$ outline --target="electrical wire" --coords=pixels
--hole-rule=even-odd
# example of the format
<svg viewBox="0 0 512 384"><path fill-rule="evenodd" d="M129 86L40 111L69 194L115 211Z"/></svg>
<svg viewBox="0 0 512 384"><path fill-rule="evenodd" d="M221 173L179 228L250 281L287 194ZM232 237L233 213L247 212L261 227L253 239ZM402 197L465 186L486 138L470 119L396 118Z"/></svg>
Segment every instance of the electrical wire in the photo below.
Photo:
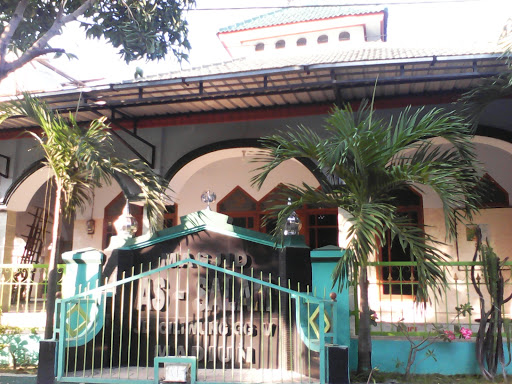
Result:
<svg viewBox="0 0 512 384"><path fill-rule="evenodd" d="M259 6L237 7L206 8L192 8L187 11L227 11L256 10L288 9L318 8L349 7L379 6L398 5L417 5L434 4L463 3L483 3L483 0L416 0L418 1L411 0L409 1L392 1L384 3L383 2L363 3L333 4L313 4L303 5L271 6Z"/></svg>

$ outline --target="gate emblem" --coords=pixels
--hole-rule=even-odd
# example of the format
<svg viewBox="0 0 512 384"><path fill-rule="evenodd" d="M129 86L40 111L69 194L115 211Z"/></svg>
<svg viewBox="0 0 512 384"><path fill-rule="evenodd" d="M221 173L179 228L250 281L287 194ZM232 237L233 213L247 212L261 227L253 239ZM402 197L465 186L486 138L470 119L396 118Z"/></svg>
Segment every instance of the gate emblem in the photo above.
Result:
<svg viewBox="0 0 512 384"><path fill-rule="evenodd" d="M89 318L88 317L87 311L83 309L81 305L76 302L68 311L66 315L68 320L66 323L66 331L71 337L75 337L82 331L87 327ZM73 327L69 324L73 322L77 327Z"/></svg>
<svg viewBox="0 0 512 384"><path fill-rule="evenodd" d="M319 305L315 310L310 317L308 322L313 330L317 338L319 338L319 319L318 321L319 315L319 307L320 309ZM326 333L330 330L331 326L331 321L328 313L325 309L324 312L324 320L325 324L324 331Z"/></svg>

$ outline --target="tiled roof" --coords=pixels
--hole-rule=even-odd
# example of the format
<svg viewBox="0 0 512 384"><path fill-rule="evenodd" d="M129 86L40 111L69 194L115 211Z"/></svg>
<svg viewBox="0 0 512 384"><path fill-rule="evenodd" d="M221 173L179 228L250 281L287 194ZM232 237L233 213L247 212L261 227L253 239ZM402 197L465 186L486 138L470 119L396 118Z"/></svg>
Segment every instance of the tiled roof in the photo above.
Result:
<svg viewBox="0 0 512 384"><path fill-rule="evenodd" d="M285 8L269 13L226 27L220 29L219 33L231 32L257 28L273 26L299 22L332 18L343 16L348 16L370 14L380 12L384 10L382 7L364 7L334 6L309 6L305 7L293 7Z"/></svg>
<svg viewBox="0 0 512 384"><path fill-rule="evenodd" d="M495 44L480 44L476 46L463 46L440 48L424 48L418 47L412 48L394 47L386 43L364 43L363 45L349 49L328 49L308 50L301 54L278 54L274 52L267 54L255 55L247 58L235 59L231 61L183 70L144 78L139 80L142 82L150 80L208 76L239 73L269 70L277 70L281 68L300 67L318 65L359 64L369 63L376 64L381 62L402 60L406 61L427 60L431 60L435 57L440 59L444 57L460 57L503 54L503 49Z"/></svg>

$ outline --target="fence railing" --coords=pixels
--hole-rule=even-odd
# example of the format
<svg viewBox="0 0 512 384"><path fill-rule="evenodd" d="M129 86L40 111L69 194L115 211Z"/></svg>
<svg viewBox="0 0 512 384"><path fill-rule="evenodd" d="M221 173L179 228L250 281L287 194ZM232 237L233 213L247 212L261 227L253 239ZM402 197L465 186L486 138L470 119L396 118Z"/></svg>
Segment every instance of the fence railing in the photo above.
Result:
<svg viewBox="0 0 512 384"><path fill-rule="evenodd" d="M443 325L447 330L455 325L467 327L476 333L480 319L479 298L474 288L471 278L471 268L475 267L475 280L488 304L488 296L485 288L481 262L439 262L446 274L448 285L437 293L437 300L433 292L429 303L419 303L415 301L415 293L418 281L414 271L416 262L371 262L369 269L369 295L370 309L375 313L375 323L372 329L372 335L391 336L398 335L396 324L402 321L411 335L417 334L422 335L432 330L434 325ZM511 268L512 262L504 262L504 293L506 298L512 291ZM471 305L473 309L471 313L464 316L457 316L457 307L467 304ZM511 318L512 312L512 301L504 305L502 310L506 317ZM352 313L358 314L358 294L354 294ZM356 314L354 330L357 334L359 319ZM352 284L355 288L358 284Z"/></svg>
<svg viewBox="0 0 512 384"><path fill-rule="evenodd" d="M3 315L10 313L41 313L46 311L46 296L48 272L48 264L0 264L0 306ZM59 265L58 271L61 277L65 270L65 265ZM57 282L60 286L61 279Z"/></svg>

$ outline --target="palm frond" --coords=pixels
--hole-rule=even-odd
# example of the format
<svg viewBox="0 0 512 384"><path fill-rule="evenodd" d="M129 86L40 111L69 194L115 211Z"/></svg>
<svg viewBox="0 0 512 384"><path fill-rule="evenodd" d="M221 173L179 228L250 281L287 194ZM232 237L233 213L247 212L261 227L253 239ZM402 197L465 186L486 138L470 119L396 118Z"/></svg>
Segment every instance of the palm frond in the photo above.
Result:
<svg viewBox="0 0 512 384"><path fill-rule="evenodd" d="M478 198L479 169L471 142L472 130L463 118L440 109L411 111L408 107L395 119L384 120L375 118L372 109L364 104L356 113L348 106L342 109L334 108L321 134L303 126L263 139L264 152L255 160L262 163L252 181L260 187L270 173L284 161L301 156L312 160L327 177L321 191L306 185L297 186L287 185L282 197L292 197L291 205L276 204L271 213L277 221L275 234L278 238L289 214L307 204L342 208L351 214L348 236L348 247L333 273L333 280L340 283L348 273L354 273L358 265L364 267L372 256L377 254L386 240L385 234L388 230L399 239L401 246L408 249L413 260L418 262L418 270L424 289L418 289L418 300L426 301L430 285L424 279L441 286L446 282L443 271L434 262L445 259L446 255L436 249L441 243L430 237L424 230L404 221L396 212L394 192L413 186L418 189L424 186L431 188L441 199L445 216L445 224L449 235L454 235L456 222L476 210ZM433 137L443 139L441 144L433 141ZM338 180L336 184L328 182Z"/></svg>
<svg viewBox="0 0 512 384"><path fill-rule="evenodd" d="M484 79L479 86L463 94L461 98L458 100L458 104L462 106L462 111L465 117L474 125L476 124L481 113L490 103L499 99L507 98L512 95L512 71L509 70L491 78Z"/></svg>
<svg viewBox="0 0 512 384"><path fill-rule="evenodd" d="M113 144L109 126L105 124L105 117L93 121L86 127L79 124L72 114L65 118L54 112L44 103L24 93L24 98L2 106L3 116L23 115L32 119L42 130L41 135L30 132L38 142L45 155L45 163L53 172L57 183L62 189L62 209L64 214L68 216L73 214L78 209L83 209L91 199L94 188L111 183L113 177L116 172L127 175L140 187L142 196L146 203L148 216L153 230L158 230L162 222L163 217L166 182L154 172L147 164L140 160L127 160L114 156Z"/></svg>

